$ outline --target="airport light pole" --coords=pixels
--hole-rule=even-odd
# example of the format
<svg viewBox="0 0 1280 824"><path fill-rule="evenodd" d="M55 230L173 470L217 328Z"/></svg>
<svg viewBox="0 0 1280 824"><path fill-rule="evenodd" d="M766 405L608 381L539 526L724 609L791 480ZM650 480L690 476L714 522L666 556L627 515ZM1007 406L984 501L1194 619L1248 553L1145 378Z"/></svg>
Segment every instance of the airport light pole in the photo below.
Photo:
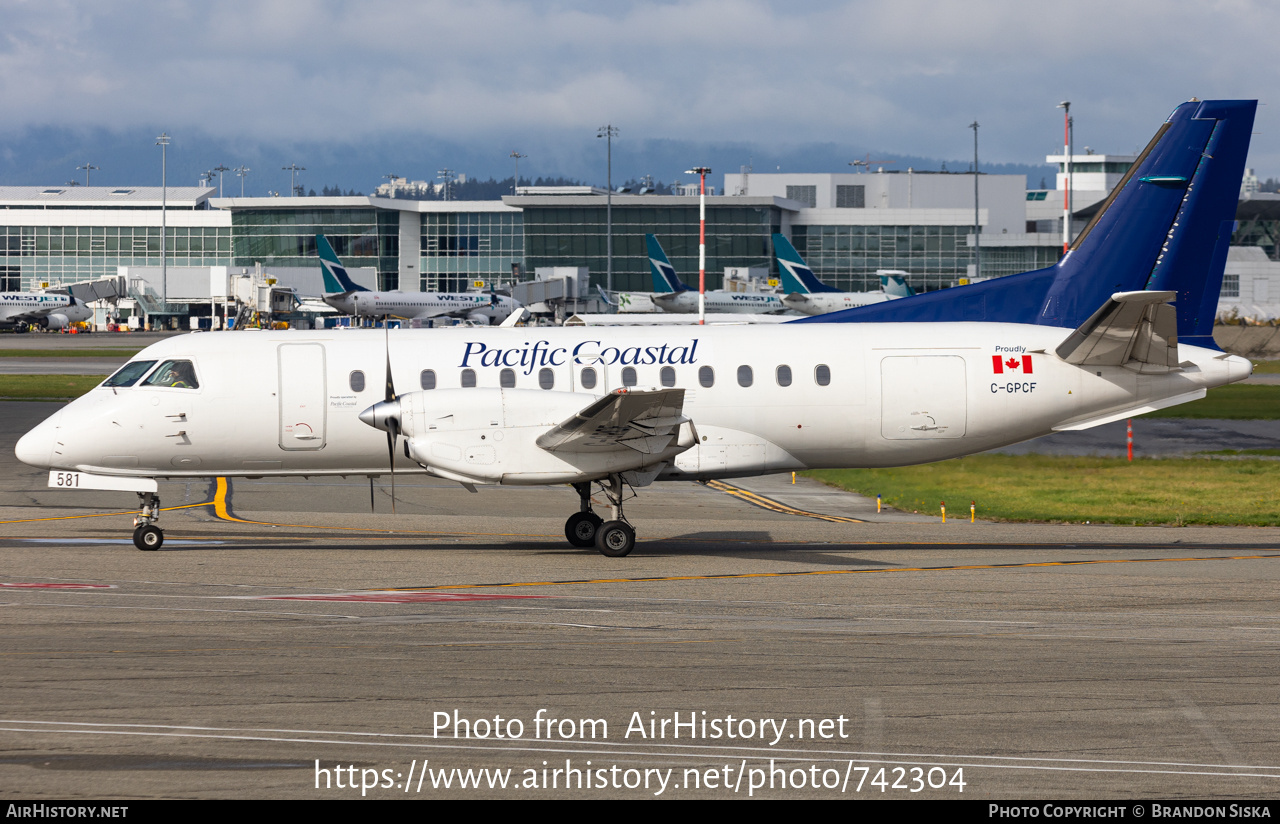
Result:
<svg viewBox="0 0 1280 824"><path fill-rule="evenodd" d="M450 201L450 185L454 179L454 170L446 168L437 171L437 177L443 180L444 190L444 201Z"/></svg>
<svg viewBox="0 0 1280 824"><path fill-rule="evenodd" d="M161 216L162 220L160 249L161 253L161 301L167 309L167 179L167 147L172 140L166 133L162 133L156 140L156 144L162 148L162 203Z"/></svg>
<svg viewBox="0 0 1280 824"><path fill-rule="evenodd" d="M1069 113L1070 101L1064 101L1056 107L1064 109L1064 188L1063 247L1064 257L1069 250L1071 213L1070 194L1071 163L1070 150L1070 118Z"/></svg>
<svg viewBox="0 0 1280 824"><path fill-rule="evenodd" d="M978 135L979 123L975 120L970 126L974 133L974 193L975 203L974 224L975 278L981 277L980 230L979 205L979 177L978 154Z"/></svg>
<svg viewBox="0 0 1280 824"><path fill-rule="evenodd" d="M528 156L520 153L516 150L513 150L509 156L515 160L515 177L513 181L513 185L512 194L515 195L517 193L519 160Z"/></svg>
<svg viewBox="0 0 1280 824"><path fill-rule="evenodd" d="M607 271L607 292L612 293L613 289L613 257L611 199L612 192L611 173L611 142L613 137L618 135L618 129L609 124L599 128L596 137L607 139L607 188L606 211L607 232L606 243Z"/></svg>
<svg viewBox="0 0 1280 824"><path fill-rule="evenodd" d="M90 184L90 172L93 170L99 170L101 168L86 162L86 164L76 167L78 171L83 169L86 173L86 178L85 185L87 188Z"/></svg>
<svg viewBox="0 0 1280 824"><path fill-rule="evenodd" d="M686 171L686 174L698 174L700 178L700 234L699 257L699 324L705 325L705 268L706 258L705 251L706 247L705 240L705 212L706 190L705 182L706 176L712 170L708 167L695 167Z"/></svg>
<svg viewBox="0 0 1280 824"><path fill-rule="evenodd" d="M220 164L211 170L212 171L218 173L219 185L219 198L223 197L223 173L232 169L230 169L224 165Z"/></svg>
<svg viewBox="0 0 1280 824"><path fill-rule="evenodd" d="M290 190L291 196L297 196L296 175L297 172L306 170L305 167L301 167L294 163L289 166L283 167L281 169L291 171L291 185Z"/></svg>
<svg viewBox="0 0 1280 824"><path fill-rule="evenodd" d="M251 170L250 168L242 165L234 170L241 181L241 197L244 198L244 186L245 182L244 179Z"/></svg>

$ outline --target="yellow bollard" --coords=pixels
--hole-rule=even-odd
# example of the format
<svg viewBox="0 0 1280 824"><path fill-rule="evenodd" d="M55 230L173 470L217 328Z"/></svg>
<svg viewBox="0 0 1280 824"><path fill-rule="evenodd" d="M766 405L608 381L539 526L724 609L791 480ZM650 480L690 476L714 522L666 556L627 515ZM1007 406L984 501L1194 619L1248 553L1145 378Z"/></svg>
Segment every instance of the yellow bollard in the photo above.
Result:
<svg viewBox="0 0 1280 824"><path fill-rule="evenodd" d="M793 471L791 474L791 483L794 485L796 482L796 473Z"/></svg>
<svg viewBox="0 0 1280 824"><path fill-rule="evenodd" d="M971 523L975 523L976 511L976 502L971 500Z"/></svg>
<svg viewBox="0 0 1280 824"><path fill-rule="evenodd" d="M945 524L946 522L946 513L945 500L941 504L942 523Z"/></svg>
<svg viewBox="0 0 1280 824"><path fill-rule="evenodd" d="M878 515L881 511L881 495L877 494L876 502L877 506L877 511Z"/></svg>

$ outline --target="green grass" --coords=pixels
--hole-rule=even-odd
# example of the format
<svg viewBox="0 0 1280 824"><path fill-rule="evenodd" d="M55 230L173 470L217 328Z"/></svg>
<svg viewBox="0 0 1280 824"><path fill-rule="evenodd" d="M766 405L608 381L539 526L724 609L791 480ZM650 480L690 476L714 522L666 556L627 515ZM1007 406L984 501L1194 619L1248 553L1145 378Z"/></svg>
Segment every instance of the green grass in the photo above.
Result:
<svg viewBox="0 0 1280 824"><path fill-rule="evenodd" d="M117 358L123 360L127 360L139 352L140 348L129 349L113 348L78 348L74 349L0 349L0 358Z"/></svg>
<svg viewBox="0 0 1280 824"><path fill-rule="evenodd" d="M101 383L106 377L99 375L0 375L0 400L69 400L84 394Z"/></svg>
<svg viewBox="0 0 1280 824"><path fill-rule="evenodd" d="M1249 449L1235 450L1229 449L1208 451L1196 454L1207 455L1240 456L1280 456L1280 449L1268 448L1259 448L1257 449Z"/></svg>
<svg viewBox="0 0 1280 824"><path fill-rule="evenodd" d="M1142 417L1161 418L1224 419L1258 419L1273 420L1280 419L1280 385L1244 384L1235 384L1209 390L1207 398L1146 414Z"/></svg>
<svg viewBox="0 0 1280 824"><path fill-rule="evenodd" d="M967 518L970 501L976 501L978 518L996 521L1190 525L1200 524L1280 526L1280 509L1274 496L1280 479L1280 462L1260 460L1166 459L1135 459L1087 457L978 455L929 465L891 469L824 470L805 473L829 484L870 496L881 495L885 503L898 509L938 515L940 502L947 501L949 517Z"/></svg>
<svg viewBox="0 0 1280 824"><path fill-rule="evenodd" d="M1254 374L1276 374L1280 373L1280 360L1264 360L1266 361L1253 360Z"/></svg>

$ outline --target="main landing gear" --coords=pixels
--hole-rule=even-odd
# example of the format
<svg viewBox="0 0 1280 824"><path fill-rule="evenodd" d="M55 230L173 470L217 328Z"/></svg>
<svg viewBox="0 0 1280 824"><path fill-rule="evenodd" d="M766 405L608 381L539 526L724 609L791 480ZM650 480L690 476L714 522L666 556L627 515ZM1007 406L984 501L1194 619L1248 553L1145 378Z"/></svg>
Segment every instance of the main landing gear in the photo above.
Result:
<svg viewBox="0 0 1280 824"><path fill-rule="evenodd" d="M565 527L566 536L571 545L581 548L594 547L606 557L622 557L628 555L635 546L635 530L625 519L622 510L622 479L619 474L609 475L607 483L600 483L610 505L612 519L605 521L593 511L590 498L591 490L590 481L572 484L580 496L580 511L569 517Z"/></svg>
<svg viewBox="0 0 1280 824"><path fill-rule="evenodd" d="M141 503L141 511L134 521L135 528L132 541L139 550L150 551L158 550L164 542L163 531L152 522L159 518L160 510L160 501L157 494L150 492L138 492Z"/></svg>

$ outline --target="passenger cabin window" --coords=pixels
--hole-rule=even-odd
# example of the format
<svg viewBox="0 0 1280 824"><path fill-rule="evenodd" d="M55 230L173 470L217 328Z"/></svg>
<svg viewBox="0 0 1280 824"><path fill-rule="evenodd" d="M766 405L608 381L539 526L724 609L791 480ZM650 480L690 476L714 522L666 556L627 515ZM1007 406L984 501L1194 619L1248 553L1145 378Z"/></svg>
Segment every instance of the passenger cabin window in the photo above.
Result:
<svg viewBox="0 0 1280 824"><path fill-rule="evenodd" d="M198 388L199 384L196 378L192 362L185 360L170 360L164 362L145 380L143 385L178 388Z"/></svg>
<svg viewBox="0 0 1280 824"><path fill-rule="evenodd" d="M632 387L637 385L637 375L636 370L632 367L625 367L622 371L622 384L627 387Z"/></svg>
<svg viewBox="0 0 1280 824"><path fill-rule="evenodd" d="M349 378L349 385L351 390L358 393L364 391L366 384L366 378L363 371L357 370L350 373Z"/></svg>
<svg viewBox="0 0 1280 824"><path fill-rule="evenodd" d="M514 370L507 368L500 371L500 384L501 388L514 388L516 384L516 379Z"/></svg>
<svg viewBox="0 0 1280 824"><path fill-rule="evenodd" d="M740 386L745 387L750 387L753 382L753 373L752 368L748 365L739 365L737 372L737 380Z"/></svg>
<svg viewBox="0 0 1280 824"><path fill-rule="evenodd" d="M674 387L676 383L676 374L674 368L670 366L664 366L660 371L660 382L663 387Z"/></svg>
<svg viewBox="0 0 1280 824"><path fill-rule="evenodd" d="M580 377L580 383L583 388L588 389L594 389L597 384L597 377L595 369L590 367L585 367L581 370Z"/></svg>
<svg viewBox="0 0 1280 824"><path fill-rule="evenodd" d="M103 387L127 387L132 386L155 365L156 361L152 360L128 362L104 382Z"/></svg>
<svg viewBox="0 0 1280 824"><path fill-rule="evenodd" d="M555 379L553 370L549 368L540 368L538 380L540 388L544 390L550 390L554 387Z"/></svg>
<svg viewBox="0 0 1280 824"><path fill-rule="evenodd" d="M786 387L791 385L792 381L792 375L791 368L786 365L779 365L776 370L776 379L779 386Z"/></svg>
<svg viewBox="0 0 1280 824"><path fill-rule="evenodd" d="M461 373L461 388L472 388L476 387L476 375L474 369L464 369Z"/></svg>
<svg viewBox="0 0 1280 824"><path fill-rule="evenodd" d="M698 376L700 385L705 388L711 388L714 384L714 371L712 367L708 366L703 366L699 368Z"/></svg>
<svg viewBox="0 0 1280 824"><path fill-rule="evenodd" d="M831 374L829 366L820 363L815 369L815 382L820 386L826 386L830 384L831 380Z"/></svg>
<svg viewBox="0 0 1280 824"><path fill-rule="evenodd" d="M432 370L423 370L420 374L420 385L422 390L432 390L436 388L436 373Z"/></svg>

